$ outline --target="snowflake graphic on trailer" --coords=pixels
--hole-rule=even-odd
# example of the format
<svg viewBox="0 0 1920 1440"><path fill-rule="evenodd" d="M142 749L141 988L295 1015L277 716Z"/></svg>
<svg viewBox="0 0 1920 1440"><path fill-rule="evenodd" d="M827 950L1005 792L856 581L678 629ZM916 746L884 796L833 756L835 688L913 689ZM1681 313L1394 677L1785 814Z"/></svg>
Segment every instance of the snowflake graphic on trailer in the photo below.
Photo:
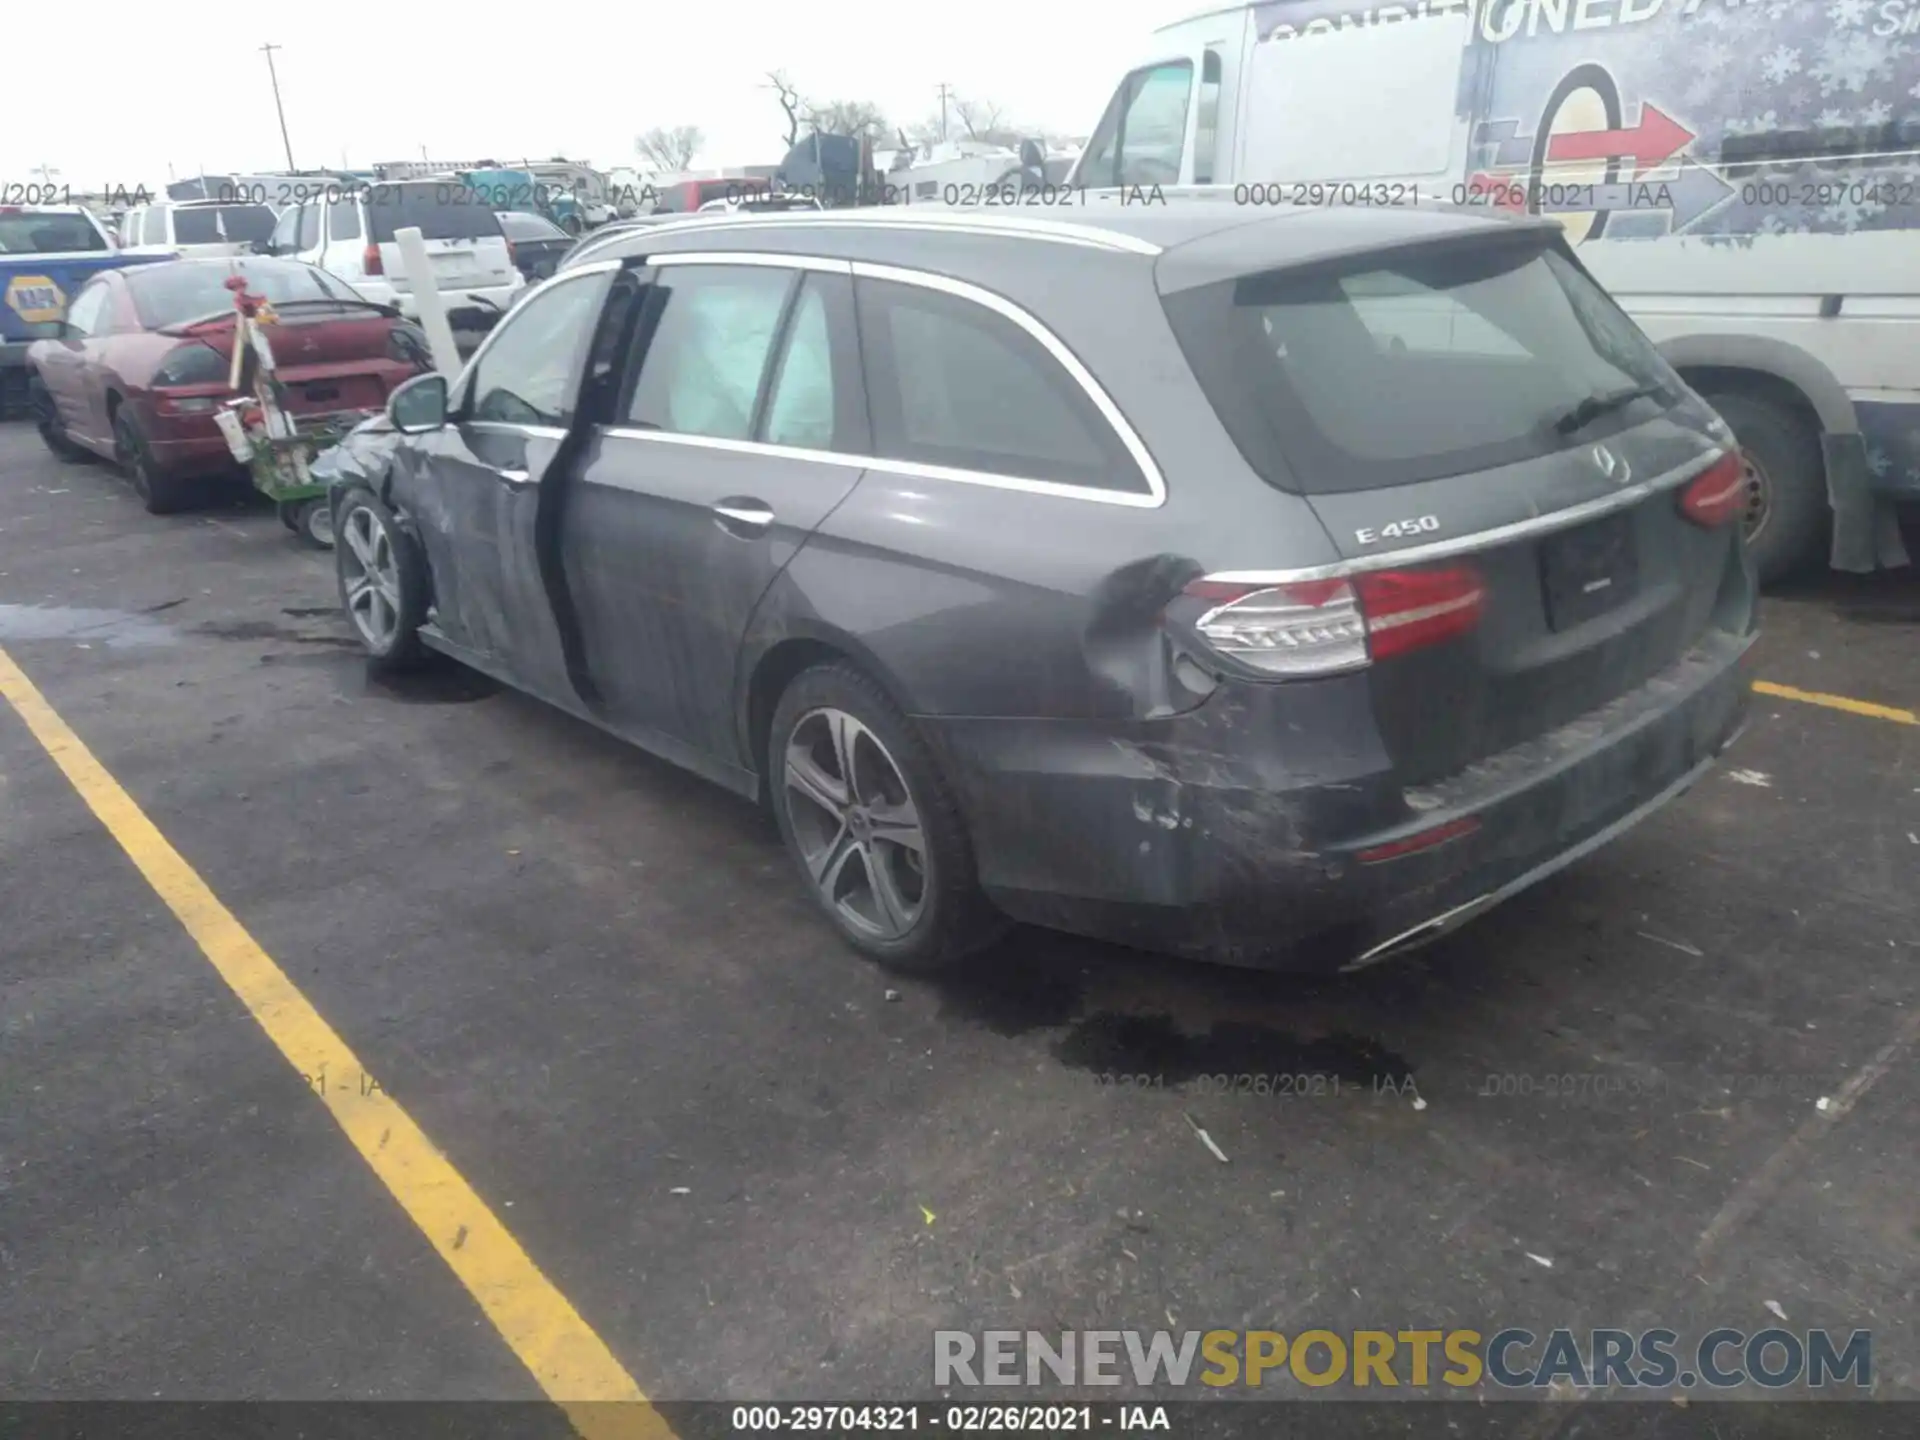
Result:
<svg viewBox="0 0 1920 1440"><path fill-rule="evenodd" d="M1891 46L1884 45L1870 34L1835 34L1821 44L1819 57L1811 68L1811 73L1820 80L1823 95L1830 95L1841 89L1857 93L1864 90L1893 58Z"/></svg>
<svg viewBox="0 0 1920 1440"><path fill-rule="evenodd" d="M1870 0L1833 0L1828 11L1829 18L1837 26L1852 26L1861 24L1869 14Z"/></svg>
<svg viewBox="0 0 1920 1440"><path fill-rule="evenodd" d="M1768 79L1776 84L1784 81L1787 77L1801 70L1800 51L1782 44L1762 60L1761 69Z"/></svg>

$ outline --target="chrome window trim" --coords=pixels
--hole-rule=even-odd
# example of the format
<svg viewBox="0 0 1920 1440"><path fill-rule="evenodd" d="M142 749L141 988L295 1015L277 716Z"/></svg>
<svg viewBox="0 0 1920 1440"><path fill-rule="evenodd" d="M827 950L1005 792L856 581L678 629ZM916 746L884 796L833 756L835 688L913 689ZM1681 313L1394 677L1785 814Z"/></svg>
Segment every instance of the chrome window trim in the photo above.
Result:
<svg viewBox="0 0 1920 1440"><path fill-rule="evenodd" d="M1035 479L920 464L828 450L818 450L717 437L687 435L625 426L598 426L603 437L677 445L768 458L798 460L925 479L932 479L1133 508L1154 508L1158 503L1145 494L1109 491Z"/></svg>
<svg viewBox="0 0 1920 1440"><path fill-rule="evenodd" d="M604 244L611 246L624 240L661 235L682 235L704 230L773 229L833 229L856 232L864 228L937 234L946 231L1038 240L1153 258L1165 253L1162 245L1123 232L1092 225L1027 216L979 216L956 209L916 215L878 216L867 210L860 219L823 213L802 212L789 215L709 215L634 227L587 240L580 251L581 260Z"/></svg>
<svg viewBox="0 0 1920 1440"><path fill-rule="evenodd" d="M1281 585L1332 579L1439 560L1522 539L1538 537L1564 530L1633 506L1661 492L1678 488L1733 452L1718 448L1639 484L1555 512L1445 540L1318 566L1289 570L1247 570L1208 573L1204 579L1228 584Z"/></svg>
<svg viewBox="0 0 1920 1440"><path fill-rule="evenodd" d="M602 274L621 268L622 262L618 260L605 260L562 271L522 290L513 301L509 309L495 324L449 384L448 414L457 414L465 398L465 385L476 367L499 335L516 317L516 313L530 300L565 281ZM485 424L497 424L506 422L469 422Z"/></svg>
<svg viewBox="0 0 1920 1440"><path fill-rule="evenodd" d="M656 268L680 265L738 265L799 270L850 275L852 271L852 261L820 257L759 252L671 252L648 258L647 263Z"/></svg>
<svg viewBox="0 0 1920 1440"><path fill-rule="evenodd" d="M1134 428L1092 374L1050 329L1020 306L980 286L945 276L858 260L851 265L854 276L932 289L982 306L1007 319L1035 340L1067 371L1112 428L1148 486L1147 492L1106 490L1095 487L1006 476L1012 488L1154 509L1166 503L1166 486L1160 470ZM932 478L956 479L963 483L982 483L984 473L889 459L884 462L887 468L911 467L900 472Z"/></svg>
<svg viewBox="0 0 1920 1440"><path fill-rule="evenodd" d="M798 447L720 437L683 434L621 425L596 427L604 437L649 441L781 459L803 460L845 467L871 468L871 458L828 450L811 450Z"/></svg>
<svg viewBox="0 0 1920 1440"><path fill-rule="evenodd" d="M518 434L533 438L549 439L557 441L565 438L569 432L565 427L523 424L517 422L497 421L470 421L463 423L462 428L489 432Z"/></svg>

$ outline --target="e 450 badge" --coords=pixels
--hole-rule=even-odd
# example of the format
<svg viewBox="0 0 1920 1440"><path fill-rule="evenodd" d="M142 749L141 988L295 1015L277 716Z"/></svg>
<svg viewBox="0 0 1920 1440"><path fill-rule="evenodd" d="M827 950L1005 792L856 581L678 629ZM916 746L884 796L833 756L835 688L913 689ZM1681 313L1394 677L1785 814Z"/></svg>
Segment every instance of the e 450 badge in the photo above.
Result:
<svg viewBox="0 0 1920 1440"><path fill-rule="evenodd" d="M21 275L12 278L7 285L4 302L27 324L56 322L63 318L66 306L66 295L51 277L35 275Z"/></svg>

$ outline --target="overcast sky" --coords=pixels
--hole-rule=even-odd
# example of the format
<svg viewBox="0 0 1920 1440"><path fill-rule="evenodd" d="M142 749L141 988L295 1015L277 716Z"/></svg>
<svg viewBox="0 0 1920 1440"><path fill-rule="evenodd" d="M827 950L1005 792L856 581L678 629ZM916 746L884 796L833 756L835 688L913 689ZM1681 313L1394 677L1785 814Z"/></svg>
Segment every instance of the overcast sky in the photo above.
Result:
<svg viewBox="0 0 1920 1440"><path fill-rule="evenodd" d="M566 154L605 167L634 163L633 137L652 126L699 125L708 137L700 165L778 162L783 120L763 74L779 67L811 98L874 101L898 125L938 112L937 86L1000 103L1015 124L1084 135L1155 24L1209 7L1189 0L1107 0L1098 6L1055 0L975 0L943 7L864 0L598 3L436 3L301 11L200 0L170 0L164 5L109 0L83 7L88 44L67 50L65 63L8 65L0 137L0 184L32 181L43 163L75 190L165 181L170 164L178 175L285 168L262 43L272 40L295 164L308 169L419 157L423 145L436 161Z"/></svg>

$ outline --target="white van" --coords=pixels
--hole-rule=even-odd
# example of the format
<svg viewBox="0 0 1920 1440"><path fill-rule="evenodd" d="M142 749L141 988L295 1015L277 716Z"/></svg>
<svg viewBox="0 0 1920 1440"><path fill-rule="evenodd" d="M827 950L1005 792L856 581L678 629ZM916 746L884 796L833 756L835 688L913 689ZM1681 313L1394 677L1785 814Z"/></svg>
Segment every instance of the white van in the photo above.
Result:
<svg viewBox="0 0 1920 1440"><path fill-rule="evenodd" d="M1816 556L1829 534L1831 563L1851 571L1906 563L1893 505L1920 500L1920 0L1822 0L1791 4L1714 0L1269 0L1215 11L1160 29L1112 98L1069 183L1155 199L1189 189L1247 207L1376 206L1432 201L1508 206L1560 218L1581 259L1734 427L1749 463L1750 545L1763 578L1777 578Z"/></svg>
<svg viewBox="0 0 1920 1440"><path fill-rule="evenodd" d="M207 200L161 201L133 207L121 218L119 232L121 249L131 254L169 254L192 258L221 257L253 253L257 243L266 241L275 223L274 211L264 204Z"/></svg>
<svg viewBox="0 0 1920 1440"><path fill-rule="evenodd" d="M399 228L418 226L451 324L462 328L487 329L509 308L526 283L514 265L512 249L493 210L481 194L455 178L361 185L346 183L282 211L266 246L267 253L301 259L339 277L370 301L393 305L410 318L417 317L417 304L394 237Z"/></svg>

